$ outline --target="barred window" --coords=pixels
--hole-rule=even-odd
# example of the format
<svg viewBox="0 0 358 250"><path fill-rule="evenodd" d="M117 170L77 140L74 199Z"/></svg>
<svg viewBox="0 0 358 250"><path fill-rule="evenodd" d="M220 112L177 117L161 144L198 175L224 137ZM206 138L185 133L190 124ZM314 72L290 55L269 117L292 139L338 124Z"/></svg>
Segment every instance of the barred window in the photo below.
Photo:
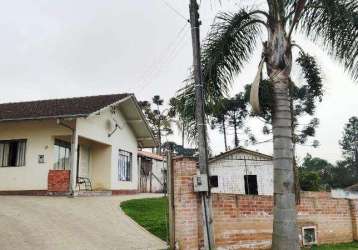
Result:
<svg viewBox="0 0 358 250"><path fill-rule="evenodd" d="M60 140L56 139L55 141L54 150L54 169L57 170L61 170L70 169L70 158L71 144L65 141Z"/></svg>
<svg viewBox="0 0 358 250"><path fill-rule="evenodd" d="M26 142L25 138L20 140L12 140L0 141L0 167L14 167L25 166L26 143Z"/></svg>
<svg viewBox="0 0 358 250"><path fill-rule="evenodd" d="M132 162L132 153L127 151L119 150L118 170L118 180L121 181L131 181Z"/></svg>

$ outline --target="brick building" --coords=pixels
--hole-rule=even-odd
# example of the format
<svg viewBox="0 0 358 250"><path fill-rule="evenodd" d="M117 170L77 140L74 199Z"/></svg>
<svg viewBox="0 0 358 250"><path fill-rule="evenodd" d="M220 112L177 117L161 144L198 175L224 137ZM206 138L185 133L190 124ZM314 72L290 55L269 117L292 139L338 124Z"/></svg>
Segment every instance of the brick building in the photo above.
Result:
<svg viewBox="0 0 358 250"><path fill-rule="evenodd" d="M213 193L212 198L214 235L216 247L221 250L228 249L270 249L271 243L273 216L273 198L269 195L250 195L219 193ZM332 198L331 193L319 192L303 192L301 196L301 204L297 206L298 216L298 221L301 243L312 244L320 244L350 242L358 239L358 199L348 199ZM173 161L174 182L175 234L176 242L180 249L191 250L201 249L203 245L202 209L199 195L193 191L193 176L197 174L196 160L187 158L178 158Z"/></svg>

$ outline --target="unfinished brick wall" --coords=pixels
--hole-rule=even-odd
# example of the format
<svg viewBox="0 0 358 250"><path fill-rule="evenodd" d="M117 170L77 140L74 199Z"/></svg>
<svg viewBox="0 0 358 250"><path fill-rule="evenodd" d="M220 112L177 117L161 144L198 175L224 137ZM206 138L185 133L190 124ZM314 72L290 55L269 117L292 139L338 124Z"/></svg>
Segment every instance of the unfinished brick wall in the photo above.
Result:
<svg viewBox="0 0 358 250"><path fill-rule="evenodd" d="M51 193L65 193L69 192L70 178L70 170L49 170L48 177L48 192Z"/></svg>
<svg viewBox="0 0 358 250"><path fill-rule="evenodd" d="M218 249L269 249L271 245L272 223L273 218L272 214L273 202L272 196L256 196L225 194L213 194L213 209L215 240ZM349 242L357 238L358 205L358 201L351 201L343 199L335 199L331 198L329 193L313 192L304 192L302 195L301 203L298 207L298 223L300 228L303 226L316 226L317 230L317 236L319 244L328 243ZM193 192L192 176L197 173L195 160L186 158L174 159L174 182L175 228L176 240L179 244L181 249L200 249L203 244L202 238L201 213L201 203L198 195Z"/></svg>
<svg viewBox="0 0 358 250"><path fill-rule="evenodd" d="M174 176L174 191L175 221L175 233L176 239L181 239L178 241L181 249L197 249L199 245L199 226L200 222L199 205L199 198L196 193L193 192L192 176L196 174L196 165L195 161L184 158L179 158L175 160L173 172Z"/></svg>
<svg viewBox="0 0 358 250"><path fill-rule="evenodd" d="M350 205L352 220L352 224L353 238L354 240L358 240L358 200L350 200Z"/></svg>

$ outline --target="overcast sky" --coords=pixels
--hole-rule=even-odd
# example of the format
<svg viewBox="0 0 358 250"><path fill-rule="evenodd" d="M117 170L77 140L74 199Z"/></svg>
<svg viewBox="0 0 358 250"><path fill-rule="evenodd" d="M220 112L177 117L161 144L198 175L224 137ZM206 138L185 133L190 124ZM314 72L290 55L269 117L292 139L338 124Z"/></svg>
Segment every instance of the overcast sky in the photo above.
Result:
<svg viewBox="0 0 358 250"><path fill-rule="evenodd" d="M3 1L0 10L0 82L2 86L0 101L5 102L114 93L134 92L138 99L149 99L158 93L167 100L183 85L182 81L187 77L192 61L190 33L189 25L185 20L188 16L188 1L182 0L64 0L59 1L41 0L17 0ZM308 152L315 156L323 157L333 162L341 158L341 152L338 144L344 124L350 117L358 114L358 86L344 72L343 68L326 56L321 49L302 38L296 38L304 49L317 57L324 73L325 96L317 111L321 124L317 131L317 138L321 144L320 148L298 147L298 153L301 158ZM236 11L239 0L225 0L221 6L214 0L202 0L201 8L202 30L203 39L217 12L224 10ZM237 93L243 85L252 82L257 67L259 52L247 64L243 73L236 78L233 84L232 94ZM224 151L223 138L218 132L212 131L209 136L214 154ZM267 153L272 153L272 145L267 143L249 147ZM260 135L261 127L257 121L250 121L251 129ZM252 1L246 0L239 3L248 4L253 2L260 7L263 1ZM296 78L300 80L298 73L294 71ZM267 138L259 136L259 141ZM228 140L232 144L233 138Z"/></svg>

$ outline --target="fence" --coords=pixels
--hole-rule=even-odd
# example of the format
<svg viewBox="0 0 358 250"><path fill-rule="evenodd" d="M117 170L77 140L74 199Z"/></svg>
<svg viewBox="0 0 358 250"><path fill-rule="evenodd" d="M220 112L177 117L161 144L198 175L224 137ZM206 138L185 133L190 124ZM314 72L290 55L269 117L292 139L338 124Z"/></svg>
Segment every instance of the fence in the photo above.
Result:
<svg viewBox="0 0 358 250"><path fill-rule="evenodd" d="M268 195L247 195L218 193L213 195L213 203L214 231L216 246L220 249L269 249L271 245L272 223L273 218L272 214L273 202L272 196ZM314 227L317 233L316 238L318 244L348 242L358 239L357 235L358 207L358 200L337 199L331 198L329 193L319 192L304 192L301 199L301 203L298 207L298 224L300 229L310 226ZM203 245L203 238L201 222L201 204L198 194L193 192L193 186L192 177L197 174L196 163L193 159L187 158L178 158L173 161L174 189L175 240L180 249L200 249Z"/></svg>

